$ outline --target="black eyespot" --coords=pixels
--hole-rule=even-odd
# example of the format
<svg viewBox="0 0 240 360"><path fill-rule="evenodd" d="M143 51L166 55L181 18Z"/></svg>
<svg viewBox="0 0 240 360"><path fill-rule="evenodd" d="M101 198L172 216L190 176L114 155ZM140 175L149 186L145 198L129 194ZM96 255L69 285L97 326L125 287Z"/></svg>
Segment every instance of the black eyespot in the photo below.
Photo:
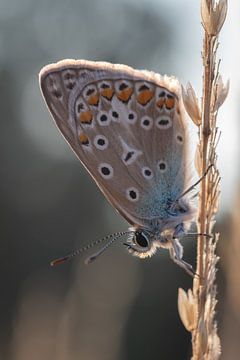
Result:
<svg viewBox="0 0 240 360"><path fill-rule="evenodd" d="M101 170L102 174L106 176L109 175L110 175L110 169L104 166L101 168Z"/></svg>
<svg viewBox="0 0 240 360"><path fill-rule="evenodd" d="M147 167L143 167L141 170L143 177L147 179L151 179L153 177L153 173L151 169Z"/></svg>
<svg viewBox="0 0 240 360"><path fill-rule="evenodd" d="M84 109L84 105L85 104L82 103L78 104L77 109L78 113L79 112Z"/></svg>
<svg viewBox="0 0 240 360"><path fill-rule="evenodd" d="M137 198L137 194L134 190L130 190L129 195L132 199L136 199Z"/></svg>
<svg viewBox="0 0 240 360"><path fill-rule="evenodd" d="M100 163L98 167L98 171L102 177L108 180L112 178L113 178L114 174L114 170L113 168L110 164L106 163Z"/></svg>
<svg viewBox="0 0 240 360"><path fill-rule="evenodd" d="M104 146L105 144L105 140L103 138L99 138L97 141L97 144L101 146Z"/></svg>
<svg viewBox="0 0 240 360"><path fill-rule="evenodd" d="M72 90L74 88L75 84L74 82L70 82L66 84L67 89Z"/></svg>
<svg viewBox="0 0 240 360"><path fill-rule="evenodd" d="M146 169L145 171L144 169L144 174L147 176L151 176L152 172L150 170Z"/></svg>
<svg viewBox="0 0 240 360"><path fill-rule="evenodd" d="M139 87L139 91L149 90L149 87L146 85L144 84Z"/></svg>
<svg viewBox="0 0 240 360"><path fill-rule="evenodd" d="M104 114L100 116L100 121L104 122L107 121L107 115Z"/></svg>
<svg viewBox="0 0 240 360"><path fill-rule="evenodd" d="M65 80L69 80L73 78L74 77L73 74L72 74L68 72L64 74L64 78Z"/></svg>
<svg viewBox="0 0 240 360"><path fill-rule="evenodd" d="M122 83L121 85L120 83L119 90L121 91L129 87L128 86L128 85L124 83Z"/></svg>
<svg viewBox="0 0 240 360"><path fill-rule="evenodd" d="M178 135L177 138L178 141L182 143L183 141L183 137L180 135Z"/></svg>
<svg viewBox="0 0 240 360"><path fill-rule="evenodd" d="M174 98L174 96L170 94L167 94L167 98L172 99Z"/></svg>
<svg viewBox="0 0 240 360"><path fill-rule="evenodd" d="M159 97L164 97L166 95L165 91L162 91L159 95Z"/></svg>
<svg viewBox="0 0 240 360"><path fill-rule="evenodd" d="M112 115L114 118L118 118L119 116L119 115L115 110L114 112L113 110Z"/></svg>
<svg viewBox="0 0 240 360"><path fill-rule="evenodd" d="M139 197L139 194L138 189L134 188L136 187L131 187L127 189L126 190L126 196L129 201L133 202L138 201Z"/></svg>
<svg viewBox="0 0 240 360"><path fill-rule="evenodd" d="M62 95L61 91L57 90L55 90L54 89L53 94L56 98L60 98Z"/></svg>
<svg viewBox="0 0 240 360"><path fill-rule="evenodd" d="M166 164L164 162L160 162L159 165L159 169L161 170L165 170L166 168Z"/></svg>
<svg viewBox="0 0 240 360"><path fill-rule="evenodd" d="M149 243L146 237L140 232L136 232L135 235L135 241L137 245L144 248L148 247Z"/></svg>
<svg viewBox="0 0 240 360"><path fill-rule="evenodd" d="M100 150L104 150L107 149L109 142L107 138L103 135L97 135L94 139L94 144L96 148ZM101 164L104 166L107 164Z"/></svg>
<svg viewBox="0 0 240 360"><path fill-rule="evenodd" d="M135 116L133 115L135 114L131 113L128 115L128 119L131 120L133 120Z"/></svg>
<svg viewBox="0 0 240 360"><path fill-rule="evenodd" d="M152 127L153 123L153 119L147 116L143 116L145 117L142 117L140 123L141 127L145 130L150 130Z"/></svg>
<svg viewBox="0 0 240 360"><path fill-rule="evenodd" d="M89 90L88 88L86 95L88 96L92 94L93 92L94 94L95 89L94 88L90 88Z"/></svg>
<svg viewBox="0 0 240 360"><path fill-rule="evenodd" d="M161 126L165 126L169 124L169 120L167 119L162 119L158 121L158 124Z"/></svg>
<svg viewBox="0 0 240 360"><path fill-rule="evenodd" d="M134 151L129 151L126 155L126 157L124 159L125 162L127 162L131 159L134 154Z"/></svg>
<svg viewBox="0 0 240 360"><path fill-rule="evenodd" d="M105 83L103 83L102 85L101 83L101 88L104 89L111 87L107 84Z"/></svg>
<svg viewBox="0 0 240 360"><path fill-rule="evenodd" d="M157 120L156 122L156 126L160 129L163 130L161 129L165 130L171 127L172 125L172 119L170 117L166 116L162 117L161 115Z"/></svg>

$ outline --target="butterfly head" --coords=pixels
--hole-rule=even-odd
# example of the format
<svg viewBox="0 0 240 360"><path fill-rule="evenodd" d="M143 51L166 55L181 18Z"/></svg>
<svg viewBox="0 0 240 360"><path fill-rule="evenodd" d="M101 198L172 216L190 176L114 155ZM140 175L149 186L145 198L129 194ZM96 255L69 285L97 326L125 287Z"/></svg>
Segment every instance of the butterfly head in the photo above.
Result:
<svg viewBox="0 0 240 360"><path fill-rule="evenodd" d="M128 240L125 244L129 253L140 258L150 257L156 252L157 248L163 247L164 248L168 248L171 241L173 237L173 232L168 230L163 232L159 234L153 233L145 229L138 228L133 231L130 236Z"/></svg>

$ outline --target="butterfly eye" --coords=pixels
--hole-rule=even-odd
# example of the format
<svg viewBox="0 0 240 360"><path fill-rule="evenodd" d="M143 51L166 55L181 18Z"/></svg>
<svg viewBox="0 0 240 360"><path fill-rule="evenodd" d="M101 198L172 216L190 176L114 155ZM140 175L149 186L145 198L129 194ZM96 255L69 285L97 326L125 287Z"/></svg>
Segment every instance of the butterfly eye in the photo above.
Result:
<svg viewBox="0 0 240 360"><path fill-rule="evenodd" d="M155 252L157 248L157 244L153 242L150 238L148 234L141 230L136 230L131 239L129 239L127 243L124 244L126 245L128 250L131 254L140 258L144 258L152 256Z"/></svg>
<svg viewBox="0 0 240 360"><path fill-rule="evenodd" d="M147 248L149 246L149 242L146 236L141 232L136 232L135 234L135 238L134 240L136 244L137 245L142 248Z"/></svg>

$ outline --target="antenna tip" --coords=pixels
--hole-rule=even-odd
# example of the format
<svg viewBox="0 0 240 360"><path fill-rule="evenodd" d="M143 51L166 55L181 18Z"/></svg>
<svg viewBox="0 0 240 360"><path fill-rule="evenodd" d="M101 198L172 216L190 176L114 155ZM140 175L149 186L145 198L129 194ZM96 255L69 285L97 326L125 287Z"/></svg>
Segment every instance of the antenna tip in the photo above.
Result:
<svg viewBox="0 0 240 360"><path fill-rule="evenodd" d="M95 255L91 255L93 256L89 256L89 257L85 259L84 263L86 264L84 265L89 265L90 264L94 261L96 261L94 260L98 257Z"/></svg>
<svg viewBox="0 0 240 360"><path fill-rule="evenodd" d="M52 261L51 262L50 264L52 267L63 263L64 262L68 261L70 258L70 256L64 256L66 257L59 258Z"/></svg>

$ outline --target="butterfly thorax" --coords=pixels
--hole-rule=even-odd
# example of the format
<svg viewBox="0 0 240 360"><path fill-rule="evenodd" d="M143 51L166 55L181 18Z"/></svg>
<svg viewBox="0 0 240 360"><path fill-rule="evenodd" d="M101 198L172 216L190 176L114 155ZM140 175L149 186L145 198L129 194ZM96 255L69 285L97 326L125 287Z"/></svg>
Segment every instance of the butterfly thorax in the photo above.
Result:
<svg viewBox="0 0 240 360"><path fill-rule="evenodd" d="M185 234L186 229L195 216L196 210L186 199L184 200L180 199L178 202L170 204L166 208L168 209L163 214L163 216L144 220L144 226L135 226L129 229L132 231L131 235L126 244L130 253L141 258L149 257L155 253L158 248L171 248L174 242Z"/></svg>
<svg viewBox="0 0 240 360"><path fill-rule="evenodd" d="M154 212L156 209L156 213L153 214L153 209L149 208L145 213L151 213L151 217L143 217L139 223L142 225L134 227L138 230L139 228L146 229L146 231L152 234L155 238L164 231L171 229L175 229L178 225L182 223L191 221L194 217L196 213L196 209L194 205L190 202L191 201L187 198L176 201L170 200L169 199L164 203L157 200L159 199L155 199L151 202L154 204Z"/></svg>

